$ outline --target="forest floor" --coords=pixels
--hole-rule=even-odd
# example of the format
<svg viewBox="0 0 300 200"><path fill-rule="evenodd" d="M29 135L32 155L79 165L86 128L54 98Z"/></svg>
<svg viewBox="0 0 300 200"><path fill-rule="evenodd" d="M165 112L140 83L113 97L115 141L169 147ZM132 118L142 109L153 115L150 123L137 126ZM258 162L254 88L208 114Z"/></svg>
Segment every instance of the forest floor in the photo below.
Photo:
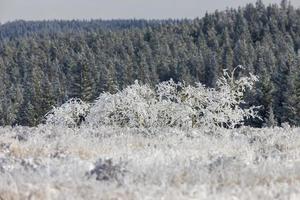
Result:
<svg viewBox="0 0 300 200"><path fill-rule="evenodd" d="M149 131L138 129L113 128L109 127L92 128L84 127L76 129L42 125L36 128L22 127L0 127L0 200L15 199L159 199L264 199L300 199L300 129L287 127L283 128L256 129L247 127L234 130L219 130L215 132L207 132L197 129L186 131L175 129L157 129Z"/></svg>

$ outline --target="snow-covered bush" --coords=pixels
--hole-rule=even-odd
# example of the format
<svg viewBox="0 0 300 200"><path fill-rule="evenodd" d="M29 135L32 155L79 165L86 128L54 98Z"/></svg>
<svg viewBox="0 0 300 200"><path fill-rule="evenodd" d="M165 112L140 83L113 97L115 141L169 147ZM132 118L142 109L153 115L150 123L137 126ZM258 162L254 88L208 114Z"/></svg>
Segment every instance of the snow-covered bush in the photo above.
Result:
<svg viewBox="0 0 300 200"><path fill-rule="evenodd" d="M230 73L225 69L222 77L218 79L216 89L206 89L207 93L205 100L205 109L199 109L202 113L203 117L197 118L201 124L211 125L212 124L223 127L233 128L239 125L243 125L244 119L255 118L259 118L257 111L259 107L253 106L246 108L241 108L241 106L245 106L244 95L247 89L253 89L254 83L259 80L256 76L250 73L250 75L236 79L234 74L237 68L243 68L239 66Z"/></svg>
<svg viewBox="0 0 300 200"><path fill-rule="evenodd" d="M134 84L119 92L115 94L105 93L101 94L95 103L91 108L89 115L87 116L87 120L90 124L97 125L114 125L118 126L141 127L152 127L156 121L156 110L153 110L154 106L156 103L155 92L147 85L140 85L136 80Z"/></svg>
<svg viewBox="0 0 300 200"><path fill-rule="evenodd" d="M200 83L197 83L196 86L185 85L184 83L176 83L172 80L160 83L153 89L147 85L140 85L137 81L132 85L121 91L115 94L105 93L101 94L92 107L86 121L93 125L112 125L124 127L141 127L145 128L154 127L177 127L181 128L202 127L207 127L210 129L216 127L223 127L232 128L243 124L244 119L252 117L257 117L256 107L244 108L240 107L245 103L243 99L246 89L252 89L255 81L257 81L257 77L251 74L247 77L242 77L238 79L234 78L235 69L231 74L224 70L224 75L217 82L217 86L215 89L206 87Z"/></svg>
<svg viewBox="0 0 300 200"><path fill-rule="evenodd" d="M49 124L61 126L75 127L78 126L84 121L87 114L89 110L89 104L84 102L81 100L77 98L72 98L65 103L59 107L53 107L53 109L46 114L45 117L46 124Z"/></svg>
<svg viewBox="0 0 300 200"><path fill-rule="evenodd" d="M257 107L244 108L246 104L244 100L244 94L247 89L252 89L257 77L251 74L245 77L235 78L235 70L230 73L225 69L223 76L217 80L216 88L208 88L200 83L195 84L195 86L188 85L180 82L176 83L172 80L163 82L152 88L148 85L141 85L136 80L134 84L115 94L105 93L101 94L92 106L78 99L71 99L60 107L54 108L45 116L47 124L62 125L70 127L79 126L83 120L87 119L88 124L94 126L99 126L103 125L108 126L147 128L160 127L174 127L186 129L196 127L206 128L210 129L219 127L234 128L243 124L244 120L251 117L254 118L258 116L256 111Z"/></svg>

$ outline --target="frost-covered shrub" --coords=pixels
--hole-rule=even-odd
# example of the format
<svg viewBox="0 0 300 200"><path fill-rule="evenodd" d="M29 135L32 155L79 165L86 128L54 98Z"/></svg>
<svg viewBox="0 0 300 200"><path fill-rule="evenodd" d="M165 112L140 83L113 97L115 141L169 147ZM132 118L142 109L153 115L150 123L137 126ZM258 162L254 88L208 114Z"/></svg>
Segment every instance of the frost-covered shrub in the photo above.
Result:
<svg viewBox="0 0 300 200"><path fill-rule="evenodd" d="M258 80L257 77L251 74L247 77L242 77L238 79L234 78L234 74L237 68L230 73L225 69L222 77L218 79L216 89L211 89L207 90L208 93L207 96L209 98L205 98L205 109L203 109L203 117L197 119L200 119L200 123L208 125L212 124L223 127L233 128L239 125L243 125L244 119L255 118L259 118L257 111L259 107L254 106L247 108L242 108L240 107L247 104L244 100L244 95L247 89L253 89L254 83Z"/></svg>
<svg viewBox="0 0 300 200"><path fill-rule="evenodd" d="M163 82L152 88L148 85L141 85L136 80L134 84L115 94L105 93L101 94L92 106L78 99L71 99L60 107L54 108L45 116L47 124L61 125L70 127L79 126L83 120L87 119L88 124L94 126L100 126L102 125L109 126L147 128L160 127L174 127L186 129L196 127L212 129L218 127L234 128L242 125L245 119L258 117L256 111L257 107L245 108L244 94L247 89L252 89L257 77L251 74L247 77L235 78L235 70L229 74L227 70L224 70L224 74L217 82L216 88L208 88L200 83L195 84L195 86L187 85L184 83L176 83L172 80Z"/></svg>
<svg viewBox="0 0 300 200"><path fill-rule="evenodd" d="M50 124L55 125L73 127L78 126L84 121L87 114L89 110L89 104L84 102L81 100L77 98L72 98L65 103L59 107L53 107L53 109L46 114L45 117L46 124Z"/></svg>
<svg viewBox="0 0 300 200"><path fill-rule="evenodd" d="M154 126L157 117L156 112L157 110L153 109L156 103L155 92L147 85L141 85L136 81L134 84L119 92L115 94L104 93L100 95L100 96L92 107L90 112L87 117L87 121L94 125L114 125L118 126L141 127L150 127Z"/></svg>
<svg viewBox="0 0 300 200"><path fill-rule="evenodd" d="M240 107L245 103L243 99L246 89L252 89L255 81L257 81L257 77L251 74L247 77L242 77L238 79L234 79L234 71L230 74L224 69L224 75L217 82L217 86L215 89L206 87L200 83L197 83L196 86L185 85L184 83L176 83L172 80L160 83L153 89L147 85L140 85L138 82L115 94L105 93L101 94L92 107L90 112L86 120L92 125L112 125L124 127L142 127L146 128L153 127L177 127L181 128L202 127L207 127L210 129L216 127L223 127L232 128L243 124L244 119L252 117L257 117L256 107L244 108Z"/></svg>

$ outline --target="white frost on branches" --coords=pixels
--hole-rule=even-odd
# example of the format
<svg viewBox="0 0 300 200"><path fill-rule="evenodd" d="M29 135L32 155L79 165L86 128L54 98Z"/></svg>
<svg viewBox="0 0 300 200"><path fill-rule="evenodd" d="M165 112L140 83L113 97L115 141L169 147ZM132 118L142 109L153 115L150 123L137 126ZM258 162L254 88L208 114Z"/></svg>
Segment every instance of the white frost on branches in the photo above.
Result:
<svg viewBox="0 0 300 200"><path fill-rule="evenodd" d="M75 127L80 125L85 118L88 125L97 126L107 126L130 127L143 128L166 127L175 127L185 129L197 127L212 129L219 127L233 128L243 125L245 119L254 118L258 117L256 110L258 107L243 108L246 104L244 100L244 95L247 89L252 89L258 78L251 74L247 77L235 78L235 70L230 73L225 69L223 75L217 82L216 88L208 88L198 82L195 86L187 85L184 83L176 83L172 80L160 83L153 89L148 85L140 85L136 80L134 84L115 94L105 93L101 94L97 100L91 105L84 102L79 99L71 99L60 107L52 109L45 117L48 124L61 125L71 127Z"/></svg>
<svg viewBox="0 0 300 200"><path fill-rule="evenodd" d="M155 110L152 109L156 103L155 92L147 85L140 85L136 80L134 84L119 92L115 94L104 93L100 95L100 96L91 108L89 115L87 117L87 122L94 125L108 125L136 127L150 127L154 125L155 121Z"/></svg>
<svg viewBox="0 0 300 200"><path fill-rule="evenodd" d="M89 110L90 105L77 98L72 98L65 103L59 107L55 107L45 115L45 119L47 124L50 124L59 126L63 126L74 127L80 125L81 121L85 118Z"/></svg>
<svg viewBox="0 0 300 200"><path fill-rule="evenodd" d="M121 91L115 94L102 93L91 108L89 115L87 117L87 121L92 125L108 125L126 127L141 127L145 128L156 127L175 127L182 128L205 127L209 128L222 127L233 128L239 125L243 125L244 119L259 117L256 111L257 107L241 108L244 103L244 96L246 89L252 89L257 77L251 74L247 77L242 77L236 80L234 77L235 69L231 74L224 70L224 74L217 82L217 86L215 89L207 88L199 82L194 86L186 85L183 83L176 83L172 80L160 83L153 89L147 85L140 85L137 81L132 85Z"/></svg>

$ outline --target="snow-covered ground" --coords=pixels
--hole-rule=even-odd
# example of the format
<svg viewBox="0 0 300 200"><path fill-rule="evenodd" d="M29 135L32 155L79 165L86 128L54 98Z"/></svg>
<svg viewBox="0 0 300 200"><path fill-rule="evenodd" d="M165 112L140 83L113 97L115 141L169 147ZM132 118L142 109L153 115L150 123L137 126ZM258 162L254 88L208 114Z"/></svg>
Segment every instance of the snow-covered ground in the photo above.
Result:
<svg viewBox="0 0 300 200"><path fill-rule="evenodd" d="M8 127L0 128L0 199L165 199L296 199L300 199L300 128L283 128L263 129L243 128L234 130L220 129L215 132L205 132L200 129L192 129L185 131L173 128L154 129L147 131L143 129L102 127L95 128L83 127L76 129L45 125L34 128L22 127Z"/></svg>

